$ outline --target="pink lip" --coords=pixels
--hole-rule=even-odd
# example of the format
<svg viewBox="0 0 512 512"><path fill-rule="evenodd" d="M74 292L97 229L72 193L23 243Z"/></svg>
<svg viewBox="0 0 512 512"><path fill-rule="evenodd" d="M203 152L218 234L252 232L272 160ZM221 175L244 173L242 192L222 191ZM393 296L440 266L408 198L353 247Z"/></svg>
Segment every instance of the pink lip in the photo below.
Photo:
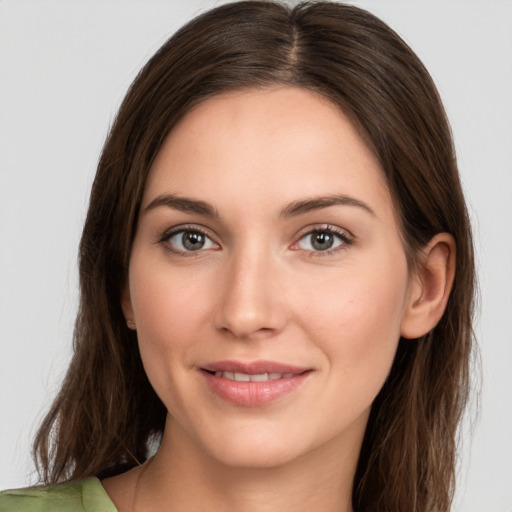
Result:
<svg viewBox="0 0 512 512"><path fill-rule="evenodd" d="M305 367L300 367L276 362L260 360L262 361L245 362L229 360L224 360L206 364L201 367L203 369L211 372L224 371L244 373L252 375L266 373L287 373L300 374L312 369Z"/></svg>
<svg viewBox="0 0 512 512"><path fill-rule="evenodd" d="M250 407L266 405L296 390L309 376L312 372L312 368L307 368L269 361L242 362L226 360L207 364L199 368L210 390L224 400L235 405ZM251 375L270 373L291 374L293 375L273 380L261 381L236 381L223 377L216 376L214 372L225 371L236 373L243 373Z"/></svg>

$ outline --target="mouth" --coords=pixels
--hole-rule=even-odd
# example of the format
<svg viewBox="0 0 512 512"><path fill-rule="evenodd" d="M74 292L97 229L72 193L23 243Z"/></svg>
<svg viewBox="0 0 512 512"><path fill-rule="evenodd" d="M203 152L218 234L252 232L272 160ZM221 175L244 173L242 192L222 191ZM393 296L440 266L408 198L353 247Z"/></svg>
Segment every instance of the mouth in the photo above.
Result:
<svg viewBox="0 0 512 512"><path fill-rule="evenodd" d="M281 373L273 372L269 373L251 374L238 372L222 371L217 371L215 372L209 372L218 377L223 378L234 381L241 382L263 382L271 380L276 380L284 378L290 378L294 376L294 373Z"/></svg>
<svg viewBox="0 0 512 512"><path fill-rule="evenodd" d="M256 361L248 363L233 361L221 361L201 366L200 372L203 376L210 391L224 400L235 405L250 407L266 405L299 389L313 371L313 368L300 367L269 361Z"/></svg>

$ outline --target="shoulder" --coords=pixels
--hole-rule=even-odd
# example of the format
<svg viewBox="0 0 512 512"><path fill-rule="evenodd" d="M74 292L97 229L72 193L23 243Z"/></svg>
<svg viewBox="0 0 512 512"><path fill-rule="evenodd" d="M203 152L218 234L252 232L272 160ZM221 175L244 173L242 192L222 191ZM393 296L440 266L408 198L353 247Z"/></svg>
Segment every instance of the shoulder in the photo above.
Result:
<svg viewBox="0 0 512 512"><path fill-rule="evenodd" d="M38 487L10 490L0 492L0 512L116 512L116 509L98 479L93 476L87 479L46 487Z"/></svg>

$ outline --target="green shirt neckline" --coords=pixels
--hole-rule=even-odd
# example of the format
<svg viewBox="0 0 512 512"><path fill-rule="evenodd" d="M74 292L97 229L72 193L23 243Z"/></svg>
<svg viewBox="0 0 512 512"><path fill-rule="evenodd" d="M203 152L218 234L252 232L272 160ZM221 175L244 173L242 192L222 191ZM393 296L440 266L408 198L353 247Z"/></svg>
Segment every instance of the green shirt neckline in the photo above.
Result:
<svg viewBox="0 0 512 512"><path fill-rule="evenodd" d="M89 477L84 479L46 487L37 487L8 490L0 493L0 512L118 512L100 481L97 477Z"/></svg>

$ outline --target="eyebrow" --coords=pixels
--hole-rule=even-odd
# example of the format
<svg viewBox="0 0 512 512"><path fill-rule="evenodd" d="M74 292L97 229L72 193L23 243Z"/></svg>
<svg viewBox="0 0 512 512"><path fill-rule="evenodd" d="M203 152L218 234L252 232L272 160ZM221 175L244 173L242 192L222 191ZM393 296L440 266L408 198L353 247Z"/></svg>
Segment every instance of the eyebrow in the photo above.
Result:
<svg viewBox="0 0 512 512"><path fill-rule="evenodd" d="M374 210L368 205L360 200L350 196L341 194L316 197L292 202L280 211L280 216L287 218L338 205L356 207L360 208L372 215L376 217ZM207 202L171 194L165 194L159 196L154 199L144 208L143 212L145 213L153 209L163 206L181 211L187 213L195 213L204 216L218 219L219 215L215 208Z"/></svg>
<svg viewBox="0 0 512 512"><path fill-rule="evenodd" d="M375 217L377 217L373 209L368 205L362 201L353 197L341 194L337 195L331 195L296 201L292 202L281 211L281 217L291 217L303 214L312 211L338 205L356 207L360 208Z"/></svg>
<svg viewBox="0 0 512 512"><path fill-rule="evenodd" d="M156 208L163 206L187 213L195 213L204 216L214 218L219 217L218 213L214 207L203 201L192 199L171 194L165 194L157 197L150 202L144 209L144 213Z"/></svg>

